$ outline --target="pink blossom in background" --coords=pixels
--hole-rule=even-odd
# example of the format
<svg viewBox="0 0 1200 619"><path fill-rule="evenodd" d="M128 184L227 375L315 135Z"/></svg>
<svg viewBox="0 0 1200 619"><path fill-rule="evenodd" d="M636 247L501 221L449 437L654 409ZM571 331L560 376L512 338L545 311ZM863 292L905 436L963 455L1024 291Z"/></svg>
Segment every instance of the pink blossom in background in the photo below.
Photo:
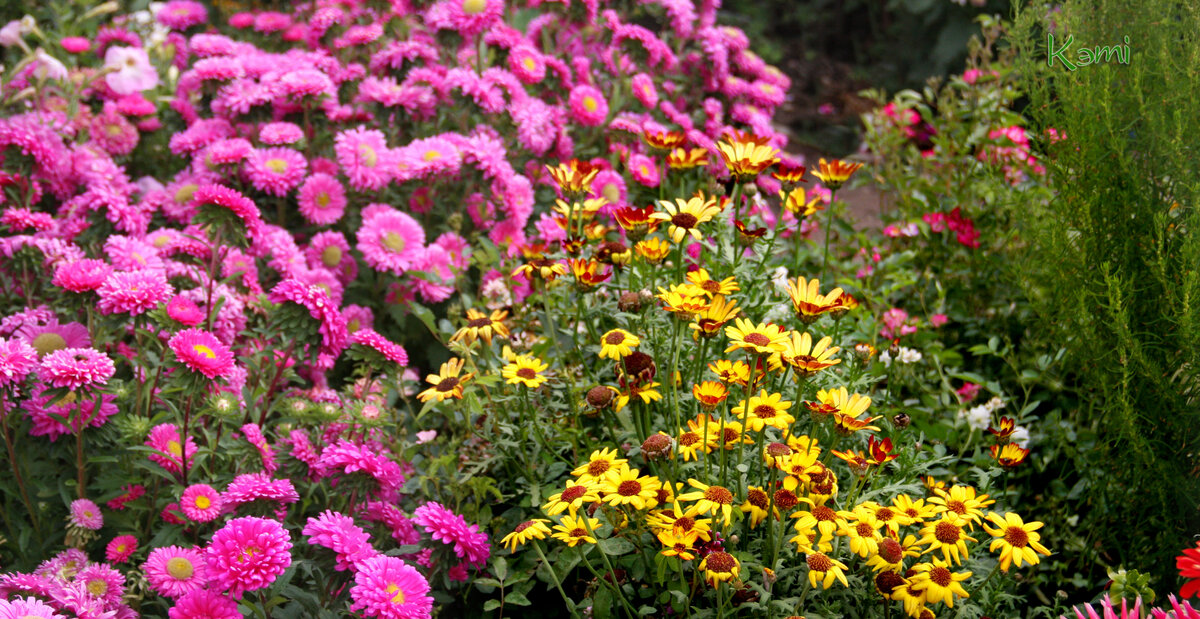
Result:
<svg viewBox="0 0 1200 619"><path fill-rule="evenodd" d="M975 399L981 389L981 385L970 382L965 382L956 392L961 402L966 403Z"/></svg>
<svg viewBox="0 0 1200 619"><path fill-rule="evenodd" d="M151 89L157 86L159 82L158 73L150 61L146 51L141 48L114 46L108 48L105 53L105 69L112 71L105 75L105 83L115 92L122 95L132 94Z"/></svg>

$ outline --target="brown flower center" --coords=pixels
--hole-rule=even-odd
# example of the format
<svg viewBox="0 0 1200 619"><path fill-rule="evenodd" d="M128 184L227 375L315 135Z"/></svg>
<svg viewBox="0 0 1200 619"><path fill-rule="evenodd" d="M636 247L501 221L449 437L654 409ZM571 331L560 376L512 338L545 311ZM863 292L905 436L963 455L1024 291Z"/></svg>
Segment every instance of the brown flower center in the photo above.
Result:
<svg viewBox="0 0 1200 619"><path fill-rule="evenodd" d="M810 569L817 572L826 572L834 567L832 560L826 555L822 553L815 553L807 556L806 561Z"/></svg>
<svg viewBox="0 0 1200 619"><path fill-rule="evenodd" d="M767 336L756 332L748 334L743 337L744 341L758 347L766 347L770 345L770 340Z"/></svg>
<svg viewBox="0 0 1200 619"><path fill-rule="evenodd" d="M685 532L690 531L695 525L695 520L689 516L683 516L678 518L674 521L673 526Z"/></svg>
<svg viewBox="0 0 1200 619"><path fill-rule="evenodd" d="M690 213L678 213L671 218L671 223L676 226L681 228L688 229L694 228L698 222L698 218Z"/></svg>
<svg viewBox="0 0 1200 619"><path fill-rule="evenodd" d="M946 544L953 544L959 541L961 532L959 527L949 522L942 521L936 524L934 531L934 535L937 541Z"/></svg>
<svg viewBox="0 0 1200 619"><path fill-rule="evenodd" d="M636 496L642 492L642 484L636 480L628 480L620 483L618 487L618 493L620 496L629 497Z"/></svg>
<svg viewBox="0 0 1200 619"><path fill-rule="evenodd" d="M766 510L769 505L769 497L764 491L756 489L750 489L747 495L747 499L750 504L761 509Z"/></svg>
<svg viewBox="0 0 1200 619"><path fill-rule="evenodd" d="M894 564L899 562L903 557L903 549L899 542L891 538L886 538L879 543L879 556L889 563Z"/></svg>
<svg viewBox="0 0 1200 619"><path fill-rule="evenodd" d="M521 368L516 372L516 376L523 379L529 380L533 380L537 378L537 372L531 368L524 367L526 368Z"/></svg>
<svg viewBox="0 0 1200 619"><path fill-rule="evenodd" d="M710 486L704 493L704 498L710 501L723 505L731 504L733 500L733 494L727 489L720 486Z"/></svg>
<svg viewBox="0 0 1200 619"><path fill-rule="evenodd" d="M767 454L772 457L785 457L791 455L793 452L789 446L783 443L773 442L766 447Z"/></svg>
<svg viewBox="0 0 1200 619"><path fill-rule="evenodd" d="M817 506L812 509L812 515L819 521L825 521L832 522L837 519L837 515L834 510L826 506Z"/></svg>
<svg viewBox="0 0 1200 619"><path fill-rule="evenodd" d="M753 413L758 417L764 419L773 419L776 415L776 411L774 407L767 404L756 406Z"/></svg>
<svg viewBox="0 0 1200 619"><path fill-rule="evenodd" d="M442 392L451 392L460 382L457 377L447 377L442 380L436 385L435 390Z"/></svg>
<svg viewBox="0 0 1200 619"><path fill-rule="evenodd" d="M1028 534L1023 528L1012 526L1005 528L1004 540L1012 546L1018 548L1024 548L1028 546L1029 542L1029 538Z"/></svg>
<svg viewBox="0 0 1200 619"><path fill-rule="evenodd" d="M782 510L789 510L798 504L798 500L796 496L792 491L785 489L779 489L774 493L775 501L775 505Z"/></svg>
<svg viewBox="0 0 1200 619"><path fill-rule="evenodd" d="M696 433L692 432L688 432L681 434L678 440L681 446L689 446L700 442L700 437Z"/></svg>
<svg viewBox="0 0 1200 619"><path fill-rule="evenodd" d="M514 529L514 533L521 533L530 527L534 525L534 521L525 521L520 524Z"/></svg>
<svg viewBox="0 0 1200 619"><path fill-rule="evenodd" d="M588 466L587 473L592 476L595 477L605 474L610 469L611 465L608 460L597 460L592 462Z"/></svg>
<svg viewBox="0 0 1200 619"><path fill-rule="evenodd" d="M736 559L731 555L722 551L717 551L709 554L706 559L706 567L707 571L719 573L731 573L737 564Z"/></svg>
<svg viewBox="0 0 1200 619"><path fill-rule="evenodd" d="M867 523L858 523L856 526L856 533L861 537L872 537L874 533L874 529Z"/></svg>
<svg viewBox="0 0 1200 619"><path fill-rule="evenodd" d="M947 509L959 515L963 515L967 513L967 508L963 502L955 500L951 500L946 502Z"/></svg>
<svg viewBox="0 0 1200 619"><path fill-rule="evenodd" d="M875 584L879 591L885 595L890 595L895 588L904 584L904 578L895 572L885 571L875 577Z"/></svg>
<svg viewBox="0 0 1200 619"><path fill-rule="evenodd" d="M720 293L721 289L721 283L715 280L707 280L700 285L702 289L707 292L715 294Z"/></svg>
<svg viewBox="0 0 1200 619"><path fill-rule="evenodd" d="M895 516L895 514L890 508L882 507L876 511L875 515L878 520L885 522L891 521Z"/></svg>
<svg viewBox="0 0 1200 619"><path fill-rule="evenodd" d="M569 533L570 536L576 538L583 537L587 535L587 531L582 528L573 528Z"/></svg>
<svg viewBox="0 0 1200 619"><path fill-rule="evenodd" d="M951 572L947 568L938 566L930 570L929 573L930 580L943 587L949 586L953 581Z"/></svg>
<svg viewBox="0 0 1200 619"><path fill-rule="evenodd" d="M625 334L619 331L615 331L605 336L604 342L609 345L616 346L621 344L626 340Z"/></svg>
<svg viewBox="0 0 1200 619"><path fill-rule="evenodd" d="M480 318L474 319L468 322L467 326L471 328L480 329L491 325L491 319L487 317Z"/></svg>
<svg viewBox="0 0 1200 619"><path fill-rule="evenodd" d="M582 485L567 487L560 495L560 502L571 503L577 500L587 492L587 487Z"/></svg>

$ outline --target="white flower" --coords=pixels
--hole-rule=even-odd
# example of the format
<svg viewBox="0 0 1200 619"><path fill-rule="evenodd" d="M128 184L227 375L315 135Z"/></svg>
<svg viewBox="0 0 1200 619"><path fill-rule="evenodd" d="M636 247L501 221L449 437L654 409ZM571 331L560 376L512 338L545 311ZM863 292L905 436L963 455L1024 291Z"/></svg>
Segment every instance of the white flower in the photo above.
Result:
<svg viewBox="0 0 1200 619"><path fill-rule="evenodd" d="M1011 441L1022 448L1027 448L1029 442L1030 436L1029 430L1022 426L1015 426L1014 430L1011 436Z"/></svg>
<svg viewBox="0 0 1200 619"><path fill-rule="evenodd" d="M763 318L764 322L781 324L787 321L793 310L791 303L776 304L767 312Z"/></svg>
<svg viewBox="0 0 1200 619"><path fill-rule="evenodd" d="M417 440L417 444L423 444L432 441L438 434L436 430L427 430L425 431L420 431L416 433Z"/></svg>
<svg viewBox="0 0 1200 619"><path fill-rule="evenodd" d="M967 410L959 410L959 417L965 419L970 427L977 430L986 430L991 424L991 413L985 406L981 405Z"/></svg>
<svg viewBox="0 0 1200 619"><path fill-rule="evenodd" d="M989 412L994 412L1001 409L1005 406L1005 402L998 396L994 396L994 397L984 404L982 405L987 408Z"/></svg>
<svg viewBox="0 0 1200 619"><path fill-rule="evenodd" d="M68 71L64 64L57 59L45 52L45 49L39 47L35 53L35 58L37 63L37 67L33 72L38 79L59 81L66 80L68 76Z"/></svg>
<svg viewBox="0 0 1200 619"><path fill-rule="evenodd" d="M110 71L105 77L105 81L112 90L118 94L127 95L141 92L156 87L159 82L159 77L145 50L138 48L115 46L107 49L105 56L105 69Z"/></svg>
<svg viewBox="0 0 1200 619"><path fill-rule="evenodd" d="M906 364L911 364L919 362L923 359L922 353L914 349L904 347L900 347L898 357L900 362Z"/></svg>
<svg viewBox="0 0 1200 619"><path fill-rule="evenodd" d="M482 296L487 300L486 307L491 310L497 309L508 306L512 304L512 298L511 293L500 277L485 284L481 292Z"/></svg>
<svg viewBox="0 0 1200 619"><path fill-rule="evenodd" d="M772 282L778 291L783 294L786 294L789 286L788 277L788 272L786 267L780 266L773 271L771 278Z"/></svg>
<svg viewBox="0 0 1200 619"><path fill-rule="evenodd" d="M886 367L890 367L892 359L890 354L888 350L885 350L880 353L880 360Z"/></svg>

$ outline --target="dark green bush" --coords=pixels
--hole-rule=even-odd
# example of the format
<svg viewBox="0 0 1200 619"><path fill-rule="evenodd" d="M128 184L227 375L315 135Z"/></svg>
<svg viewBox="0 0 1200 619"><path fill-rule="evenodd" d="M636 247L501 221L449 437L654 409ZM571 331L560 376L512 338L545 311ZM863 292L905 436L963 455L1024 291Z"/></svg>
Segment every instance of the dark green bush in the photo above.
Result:
<svg viewBox="0 0 1200 619"><path fill-rule="evenodd" d="M1084 485L1069 497L1094 562L1152 572L1159 592L1178 590L1173 558L1200 530L1200 376L1200 240L1192 233L1200 224L1196 208L1200 190L1196 135L1200 135L1200 9L1192 2L1176 0L1069 0L1052 12L1040 3L1022 7L1012 39L1036 136L1052 128L1066 136L1059 142L1045 141L1047 167L1057 194L1048 204L1032 203L1017 207L1019 234L1029 245L1017 270L1038 315L1046 345L1065 348L1069 384L1078 392L1078 409L1066 412L1065 421L1099 438L1093 449L1074 449L1074 470L1064 469L1063 477L1078 476ZM1129 43L1128 64L1113 59L1085 67L1077 61L1079 48L1124 44ZM1057 52L1071 35L1074 44L1049 67L1046 35L1053 34ZM1073 61L1074 70L1060 62L1064 56Z"/></svg>

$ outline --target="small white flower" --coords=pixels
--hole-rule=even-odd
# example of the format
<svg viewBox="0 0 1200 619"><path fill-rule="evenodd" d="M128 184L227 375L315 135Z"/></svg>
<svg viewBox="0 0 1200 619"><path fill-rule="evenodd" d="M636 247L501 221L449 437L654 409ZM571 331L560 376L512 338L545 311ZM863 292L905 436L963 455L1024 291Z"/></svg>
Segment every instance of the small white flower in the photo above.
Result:
<svg viewBox="0 0 1200 619"><path fill-rule="evenodd" d="M886 367L890 367L892 359L890 354L888 350L885 350L880 353L880 360Z"/></svg>
<svg viewBox="0 0 1200 619"><path fill-rule="evenodd" d="M789 286L788 277L788 272L786 267L780 266L773 271L771 278L772 282L777 290L782 294L786 294Z"/></svg>
<svg viewBox="0 0 1200 619"><path fill-rule="evenodd" d="M986 430L991 424L991 413L985 406L981 405L967 410L959 410L959 417L964 418L970 427L977 430Z"/></svg>
<svg viewBox="0 0 1200 619"><path fill-rule="evenodd" d="M987 408L989 412L994 412L1001 409L1005 407L1005 403L999 396L995 396L982 405Z"/></svg>
<svg viewBox="0 0 1200 619"><path fill-rule="evenodd" d="M46 80L61 81L66 80L68 76L68 71L64 64L57 59L47 53L44 49L39 47L35 53L35 58L37 63L37 67L34 71L34 75L40 79Z"/></svg>
<svg viewBox="0 0 1200 619"><path fill-rule="evenodd" d="M1016 426L1011 436L1011 441L1023 449L1028 447L1030 436L1029 430L1022 426Z"/></svg>
<svg viewBox="0 0 1200 619"><path fill-rule="evenodd" d="M904 347L900 347L898 357L900 362L906 364L912 364L920 362L923 358L922 353L914 349Z"/></svg>

